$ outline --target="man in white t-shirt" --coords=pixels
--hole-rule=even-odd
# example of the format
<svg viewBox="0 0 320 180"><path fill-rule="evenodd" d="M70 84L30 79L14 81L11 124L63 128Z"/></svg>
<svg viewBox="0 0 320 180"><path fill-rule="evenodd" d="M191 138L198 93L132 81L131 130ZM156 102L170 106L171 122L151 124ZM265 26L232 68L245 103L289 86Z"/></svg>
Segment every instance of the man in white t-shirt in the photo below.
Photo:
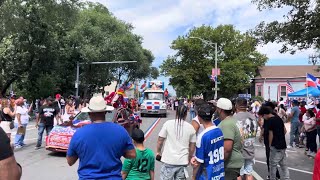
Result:
<svg viewBox="0 0 320 180"><path fill-rule="evenodd" d="M26 128L29 122L29 111L27 107L25 106L24 105L24 100L21 96L20 98L15 101L15 102L17 105L16 115L15 118L14 122L15 126L18 130L18 131L15 136L15 148L20 148L24 146L25 146L24 140L26 129ZM23 131L20 129L24 128L24 130Z"/></svg>
<svg viewBox="0 0 320 180"><path fill-rule="evenodd" d="M168 180L175 179L184 180L188 178L187 172L186 168L190 161L193 155L195 150L196 138L196 133L192 125L185 121L187 114L188 110L187 106L182 105L177 108L177 119L167 121L163 126L159 134L157 145L157 160L161 160L163 163L161 168L160 177L161 180ZM163 143L164 144L163 153L162 151Z"/></svg>

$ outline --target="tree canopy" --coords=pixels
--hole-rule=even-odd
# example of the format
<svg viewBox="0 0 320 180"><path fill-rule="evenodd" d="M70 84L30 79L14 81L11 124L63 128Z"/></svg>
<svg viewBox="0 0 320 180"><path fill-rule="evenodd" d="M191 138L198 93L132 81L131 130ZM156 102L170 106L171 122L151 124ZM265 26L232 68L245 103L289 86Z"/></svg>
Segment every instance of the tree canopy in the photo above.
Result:
<svg viewBox="0 0 320 180"><path fill-rule="evenodd" d="M256 74L257 68L264 65L267 60L267 57L256 50L257 44L256 40L247 34L244 34L237 30L231 25L221 25L215 28L208 26L203 26L190 30L185 36L180 36L172 42L171 48L175 50L176 54L167 58L160 67L161 69L161 73L170 77L170 83L176 90L178 96L183 95L194 95L202 93L207 98L211 98L213 93L213 83L208 77L211 73L214 66L214 46L209 46L197 39L191 37L196 37L218 44L218 66L221 70L221 76L218 77L219 85L220 91L218 92L219 96L230 97L239 92L243 91L250 86L250 81Z"/></svg>
<svg viewBox="0 0 320 180"><path fill-rule="evenodd" d="M80 71L81 90L82 94L91 86L103 86L110 83L112 80L121 79L130 80L147 78L151 76L157 75L157 69L151 66L154 58L151 52L142 47L142 37L133 33L133 28L130 24L120 20L113 16L106 7L98 3L84 3L77 0L6 0L0 7L0 22L2 25L0 28L0 66L1 70L0 83L1 96L5 95L10 85L15 82L15 88L23 94L32 97L43 97L57 93L62 93L71 94L74 90L74 86L76 74L76 62L82 63ZM108 65L91 65L90 63L100 61L139 61L134 64Z"/></svg>
<svg viewBox="0 0 320 180"><path fill-rule="evenodd" d="M310 48L320 48L320 8L319 1L309 0L294 1L290 0L253 0L253 3L257 4L259 10L279 8L284 8L289 9L288 13L284 15L284 19L280 20L276 20L268 23L262 21L256 28L254 34L264 43L275 42L279 43L280 42L284 43L280 52L289 52L293 54L298 50Z"/></svg>

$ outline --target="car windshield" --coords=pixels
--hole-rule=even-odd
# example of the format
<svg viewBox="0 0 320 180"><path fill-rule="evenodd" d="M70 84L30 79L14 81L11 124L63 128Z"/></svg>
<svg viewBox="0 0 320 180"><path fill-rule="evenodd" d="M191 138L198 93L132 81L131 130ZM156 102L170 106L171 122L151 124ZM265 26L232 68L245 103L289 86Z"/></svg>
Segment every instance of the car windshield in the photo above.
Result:
<svg viewBox="0 0 320 180"><path fill-rule="evenodd" d="M86 112L81 112L73 119L80 121L91 120L88 113ZM117 111L115 110L111 111L107 111L106 114L105 118L107 122L112 122L114 115L114 113Z"/></svg>
<svg viewBox="0 0 320 180"><path fill-rule="evenodd" d="M145 99L148 100L163 100L164 98L164 96L162 92L147 92L143 95L145 95Z"/></svg>

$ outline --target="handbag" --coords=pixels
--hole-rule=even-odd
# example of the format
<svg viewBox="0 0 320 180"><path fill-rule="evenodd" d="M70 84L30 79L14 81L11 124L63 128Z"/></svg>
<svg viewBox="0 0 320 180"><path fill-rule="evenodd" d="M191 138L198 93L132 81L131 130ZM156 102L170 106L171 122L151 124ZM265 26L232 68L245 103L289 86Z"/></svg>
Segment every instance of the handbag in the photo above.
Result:
<svg viewBox="0 0 320 180"><path fill-rule="evenodd" d="M9 128L10 126L10 129L14 129L14 121L12 120L8 122L10 122ZM0 112L1 118L2 120L6 121L8 120L4 117L2 109Z"/></svg>

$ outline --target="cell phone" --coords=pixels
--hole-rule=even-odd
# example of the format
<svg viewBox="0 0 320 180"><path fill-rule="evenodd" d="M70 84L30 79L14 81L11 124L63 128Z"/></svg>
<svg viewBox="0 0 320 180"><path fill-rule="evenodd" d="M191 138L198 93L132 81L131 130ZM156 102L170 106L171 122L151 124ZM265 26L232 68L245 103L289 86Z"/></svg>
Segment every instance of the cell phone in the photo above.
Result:
<svg viewBox="0 0 320 180"><path fill-rule="evenodd" d="M157 161L161 161L161 157L163 157L161 155L157 155L156 158Z"/></svg>

